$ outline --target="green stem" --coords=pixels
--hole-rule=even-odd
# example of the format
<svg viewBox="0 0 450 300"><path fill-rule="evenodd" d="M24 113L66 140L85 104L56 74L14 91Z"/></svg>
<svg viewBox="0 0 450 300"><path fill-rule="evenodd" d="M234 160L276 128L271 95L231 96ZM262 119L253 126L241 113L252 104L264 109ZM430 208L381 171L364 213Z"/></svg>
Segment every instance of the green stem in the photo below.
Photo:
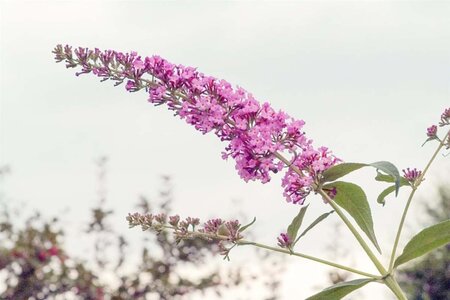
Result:
<svg viewBox="0 0 450 300"><path fill-rule="evenodd" d="M398 299L403 300L408 300L401 288L395 279L390 275L389 275L383 279L384 282L391 290L396 296Z"/></svg>
<svg viewBox="0 0 450 300"><path fill-rule="evenodd" d="M236 242L239 245L252 245L261 248L277 252L291 255L296 256L317 262L323 264L344 270L367 277L376 279L380 279L380 276L368 273L349 267L332 262L318 258L308 255L296 252L293 252L287 249L279 248L253 242L249 242L244 240L240 240Z"/></svg>
<svg viewBox="0 0 450 300"><path fill-rule="evenodd" d="M394 278L388 273L384 267L371 250L367 244L359 233L342 211L339 207L328 195L328 194L321 189L316 190L334 209L339 216L347 226L358 241L364 250L376 267L382 276L384 277L383 282L390 288L392 292L396 295L397 299L403 300L407 300L407 299L400 287Z"/></svg>
<svg viewBox="0 0 450 300"><path fill-rule="evenodd" d="M385 276L387 273L383 266L372 252L367 244L359 233L341 210L328 195L328 194L321 189L318 189L316 192L320 194L333 208L350 230L363 248L369 257L383 276ZM303 176L302 172L296 166L291 164L288 160L279 153L275 151L275 156L284 163L295 172L301 176Z"/></svg>
<svg viewBox="0 0 450 300"><path fill-rule="evenodd" d="M242 239L240 239L233 242L238 245L252 245L261 248L273 251L291 255L300 257L330 266L344 270L367 277L377 279L381 279L381 277L376 275L365 272L349 267L342 265L329 261L312 256L301 253L291 251L291 250L269 246L264 244L249 241ZM195 231L191 231L187 234L192 238L196 237L201 238L205 238L209 239L227 241L231 241L229 236L210 233ZM169 225L162 225L158 228L165 229L176 230L177 228L173 226Z"/></svg>
<svg viewBox="0 0 450 300"><path fill-rule="evenodd" d="M396 252L402 231L406 217L408 211L413 198L418 187L423 180L425 175L433 162L444 145L447 138L450 133L450 130L441 141L438 147L427 164L420 176L412 186L412 190L409 196L405 207L402 216L397 232L392 251L389 266L389 273L393 270L395 260Z"/></svg>
<svg viewBox="0 0 450 300"><path fill-rule="evenodd" d="M327 202L331 205L336 212L352 233L376 267L382 276L386 276L387 272L386 270L369 247L360 234L335 202L330 198L326 192L319 188L317 191L324 199Z"/></svg>
<svg viewBox="0 0 450 300"><path fill-rule="evenodd" d="M326 192L319 188L315 191L320 194L333 208L355 237L378 270L383 277L383 281L394 294L396 295L397 299L403 300L407 300L407 299L400 287L394 278L388 273L384 267L371 250L367 244L359 233L342 211L336 203L330 198ZM274 155L296 173L303 177L301 170L299 169L279 153L275 151Z"/></svg>

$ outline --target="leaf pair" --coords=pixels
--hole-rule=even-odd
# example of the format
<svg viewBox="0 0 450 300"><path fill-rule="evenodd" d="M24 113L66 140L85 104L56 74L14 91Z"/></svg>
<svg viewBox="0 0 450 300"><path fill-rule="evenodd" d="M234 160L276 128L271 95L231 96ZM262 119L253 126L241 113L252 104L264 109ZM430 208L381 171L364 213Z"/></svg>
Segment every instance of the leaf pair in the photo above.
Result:
<svg viewBox="0 0 450 300"><path fill-rule="evenodd" d="M303 221L306 211L309 206L309 205L302 207L297 215L292 221L290 225L288 226L287 233L290 239L293 241L290 247L292 249L302 236L303 237L309 231L319 223L329 216L330 214L334 212L334 210L323 214L318 217L297 237L298 233Z"/></svg>
<svg viewBox="0 0 450 300"><path fill-rule="evenodd" d="M411 260L419 257L439 247L450 243L450 220L447 220L429 227L423 230L411 239L405 247L402 254L395 261L394 268ZM366 279L358 279L339 283L327 288L316 294L306 299L309 300L337 300L375 280L371 278Z"/></svg>
<svg viewBox="0 0 450 300"><path fill-rule="evenodd" d="M338 179L352 172L367 166L371 166L376 168L377 170L377 175L375 179L379 181L394 183L394 186L388 188L380 194L377 202L384 205L384 198L389 194L395 191L395 196L397 196L400 187L409 183L406 180L400 176L398 169L392 163L385 161L378 161L380 162L369 163L371 164L359 163L343 163L335 166L327 170L323 174L323 182L330 182ZM386 173L384 174L378 172L379 171Z"/></svg>
<svg viewBox="0 0 450 300"><path fill-rule="evenodd" d="M383 205L384 207L385 202L385 198L390 194L395 191L397 191L397 187L398 186L394 185L383 190L377 198L377 202ZM378 172L377 177L376 175L375 180L382 182L394 183L396 181L391 177L393 176L386 175ZM404 178L400 176L400 187L410 185L408 181Z"/></svg>
<svg viewBox="0 0 450 300"><path fill-rule="evenodd" d="M400 186L404 185L405 181L400 175L398 170L391 162L384 161L367 164L363 163L343 163L335 166L325 171L322 179L324 183L323 189L331 189L335 188L337 192L333 201L349 213L361 229L371 241L380 254L382 252L376 238L370 206L365 193L362 188L355 184L342 181L330 182L336 180L352 172L367 166L375 167L378 173L376 179L379 181L391 182L395 185L382 192L386 194L381 198L384 204L384 197L388 194L395 191L397 196ZM385 174L378 172L383 171Z"/></svg>

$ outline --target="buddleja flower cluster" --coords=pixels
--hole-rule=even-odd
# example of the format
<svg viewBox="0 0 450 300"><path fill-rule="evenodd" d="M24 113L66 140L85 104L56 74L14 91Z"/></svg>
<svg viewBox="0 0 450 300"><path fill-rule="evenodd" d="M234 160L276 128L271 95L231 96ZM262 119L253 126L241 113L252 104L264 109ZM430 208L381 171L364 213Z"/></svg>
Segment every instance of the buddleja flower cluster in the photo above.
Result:
<svg viewBox="0 0 450 300"><path fill-rule="evenodd" d="M315 149L312 145L312 140L308 139L302 130L305 121L295 119L281 111L276 111L267 103L260 104L252 95L240 87L234 88L227 82L198 72L195 68L172 64L159 56L141 57L135 52L123 53L110 50L102 51L98 49L76 48L58 45L53 51L57 62L65 61L68 68L81 67L81 71L75 74L93 73L104 80L114 80L116 85L124 83L126 90L133 92L145 89L148 93L148 101L156 105L166 104L170 110L203 133L213 132L223 141L228 143L222 156L225 160L230 157L235 160L238 173L245 181L259 180L263 183L270 181L272 173L276 173L289 166L277 158L277 153L285 152L289 156L288 165L291 165L283 179L284 195L288 202L303 203L306 196L311 192L313 183L317 181L323 171L337 163L338 159L326 148ZM296 166L298 171L294 172L292 166Z"/></svg>
<svg viewBox="0 0 450 300"><path fill-rule="evenodd" d="M425 143L432 140L440 140L437 134L438 132L438 126L442 127L450 125L450 107L444 110L440 117L440 121L439 121L438 125L431 125L431 126L427 128L427 130L426 134L428 138ZM450 134L448 133L447 132L446 139L444 138L443 142L446 147L446 149L450 149Z"/></svg>
<svg viewBox="0 0 450 300"><path fill-rule="evenodd" d="M186 239L201 238L212 242L217 243L221 254L227 257L232 248L226 246L229 244L236 245L243 237L241 234L241 225L238 220L225 221L219 218L209 220L200 225L200 220L197 218L188 217L182 221L179 215L175 215L167 217L165 214L146 214L134 213L128 215L126 219L127 219L130 229L136 226L140 226L144 231L149 229L158 232L158 233L164 230L172 230L176 241L179 242Z"/></svg>
<svg viewBox="0 0 450 300"><path fill-rule="evenodd" d="M442 127L450 125L450 107L444 110L440 117L440 122L436 125L432 125L428 127L426 132L427 138L424 144L428 142L428 141L437 140L442 143L442 145L446 147L446 149L450 149L450 131L448 131L443 140L438 137L438 126ZM403 170L404 175L403 176L412 186L417 184L420 179L420 181L424 180L422 177L422 171L418 170L415 168L408 168L405 170Z"/></svg>

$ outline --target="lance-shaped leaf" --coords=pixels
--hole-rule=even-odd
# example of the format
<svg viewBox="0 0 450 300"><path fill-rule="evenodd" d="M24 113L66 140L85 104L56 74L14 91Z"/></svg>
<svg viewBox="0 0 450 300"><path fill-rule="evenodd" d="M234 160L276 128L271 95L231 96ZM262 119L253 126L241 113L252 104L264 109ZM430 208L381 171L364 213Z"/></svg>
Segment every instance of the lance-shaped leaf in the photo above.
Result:
<svg viewBox="0 0 450 300"><path fill-rule="evenodd" d="M373 279L357 279L352 281L342 282L329 287L318 293L306 299L307 300L336 300L341 299L348 294L364 286L370 282L375 280Z"/></svg>
<svg viewBox="0 0 450 300"><path fill-rule="evenodd" d="M241 227L240 227L238 231L241 232L242 232L255 223L256 219L256 217L254 217L254 219L249 223Z"/></svg>
<svg viewBox="0 0 450 300"><path fill-rule="evenodd" d="M399 172L397 168L392 163L385 161L378 161L380 162L369 163L371 164L359 163L345 163L339 164L330 168L323 173L323 182L330 182L338 179L352 172L362 168L362 167L369 166L375 167L378 170L380 170L392 177L396 187L396 195L398 194L398 190L400 187L400 183L401 177Z"/></svg>
<svg viewBox="0 0 450 300"><path fill-rule="evenodd" d="M390 194L396 190L395 184L394 186L391 186L382 191L378 197L377 198L377 202L383 205L384 207L385 203L385 197L386 197Z"/></svg>
<svg viewBox="0 0 450 300"><path fill-rule="evenodd" d="M330 168L323 172L323 176L324 182L330 182L342 177L346 175L363 167L367 166L367 164L361 163L341 163Z"/></svg>
<svg viewBox="0 0 450 300"><path fill-rule="evenodd" d="M298 237L294 244L310 230L314 227L319 223L329 216L330 214L334 212L334 210L331 211L326 213L325 213L321 215L308 226Z"/></svg>
<svg viewBox="0 0 450 300"><path fill-rule="evenodd" d="M381 162L377 162L369 164L369 165L374 167L382 171L388 175L392 176L393 179L396 187L395 192L397 193L395 194L397 197L400 186L400 183L401 177L399 172L395 165L387 161L379 161Z"/></svg>
<svg viewBox="0 0 450 300"><path fill-rule="evenodd" d="M413 237L407 244L403 250L403 253L397 258L395 262L394 267L396 267L407 262L411 260L419 257L439 247L450 243L450 220L447 220L440 223L431 226L423 230Z"/></svg>
<svg viewBox="0 0 450 300"><path fill-rule="evenodd" d="M375 176L375 180L382 182L395 183L395 178L390 175L388 175L378 172L376 178ZM403 186L410 185L408 181L404 177L400 177L399 182L400 180L400 186Z"/></svg>
<svg viewBox="0 0 450 300"><path fill-rule="evenodd" d="M306 206L301 208L299 212L296 217L292 220L291 224L288 226L287 233L289 237L292 241L295 241L299 230L303 220L304 216L309 205ZM290 246L293 247L294 247L295 243L294 243Z"/></svg>
<svg viewBox="0 0 450 300"><path fill-rule="evenodd" d="M362 188L355 184L347 182L338 181L323 186L323 189L331 189L336 188L337 192L333 200L337 204L348 212L356 222L363 232L365 233L375 246L377 250L381 253L381 251L374 232L373 223L370 206L367 200L367 198Z"/></svg>
<svg viewBox="0 0 450 300"><path fill-rule="evenodd" d="M377 202L383 205L384 207L385 203L385 198L390 194L395 191L396 191L397 187L395 185L389 187L382 191L378 197L377 198ZM375 176L375 180L382 182L394 183L396 179L389 175L383 174L382 173L378 172L376 178ZM403 177L400 177L400 187L404 186L408 186L410 185L408 181Z"/></svg>

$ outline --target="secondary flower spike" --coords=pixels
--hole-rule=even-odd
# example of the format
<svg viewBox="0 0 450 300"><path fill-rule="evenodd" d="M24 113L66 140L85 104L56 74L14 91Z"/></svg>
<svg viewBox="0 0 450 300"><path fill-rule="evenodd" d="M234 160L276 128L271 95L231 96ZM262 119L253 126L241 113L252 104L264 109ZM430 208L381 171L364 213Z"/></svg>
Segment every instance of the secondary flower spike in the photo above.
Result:
<svg viewBox="0 0 450 300"><path fill-rule="evenodd" d="M302 130L305 121L294 119L282 111L276 111L267 103L260 104L252 95L240 87L234 88L227 82L204 74L191 67L173 64L158 56L142 57L135 52L124 53L111 50L101 51L96 48L92 50L80 47L73 49L69 46L58 45L53 51L57 62L65 61L67 68L81 67L81 71L75 74L93 73L104 80L112 80L118 85L125 82L126 90L133 92L145 89L148 93L148 101L156 105L166 104L170 110L204 134L212 131L223 141L228 143L222 155L224 159L230 157L235 160L238 173L245 181L258 180L265 183L271 180L271 173L276 173L285 168L289 168L282 181L287 202L302 203L323 171L340 161L325 147L314 149L311 140L307 138ZM291 164L300 170L301 176L275 157L275 153L284 153L291 157Z"/></svg>

